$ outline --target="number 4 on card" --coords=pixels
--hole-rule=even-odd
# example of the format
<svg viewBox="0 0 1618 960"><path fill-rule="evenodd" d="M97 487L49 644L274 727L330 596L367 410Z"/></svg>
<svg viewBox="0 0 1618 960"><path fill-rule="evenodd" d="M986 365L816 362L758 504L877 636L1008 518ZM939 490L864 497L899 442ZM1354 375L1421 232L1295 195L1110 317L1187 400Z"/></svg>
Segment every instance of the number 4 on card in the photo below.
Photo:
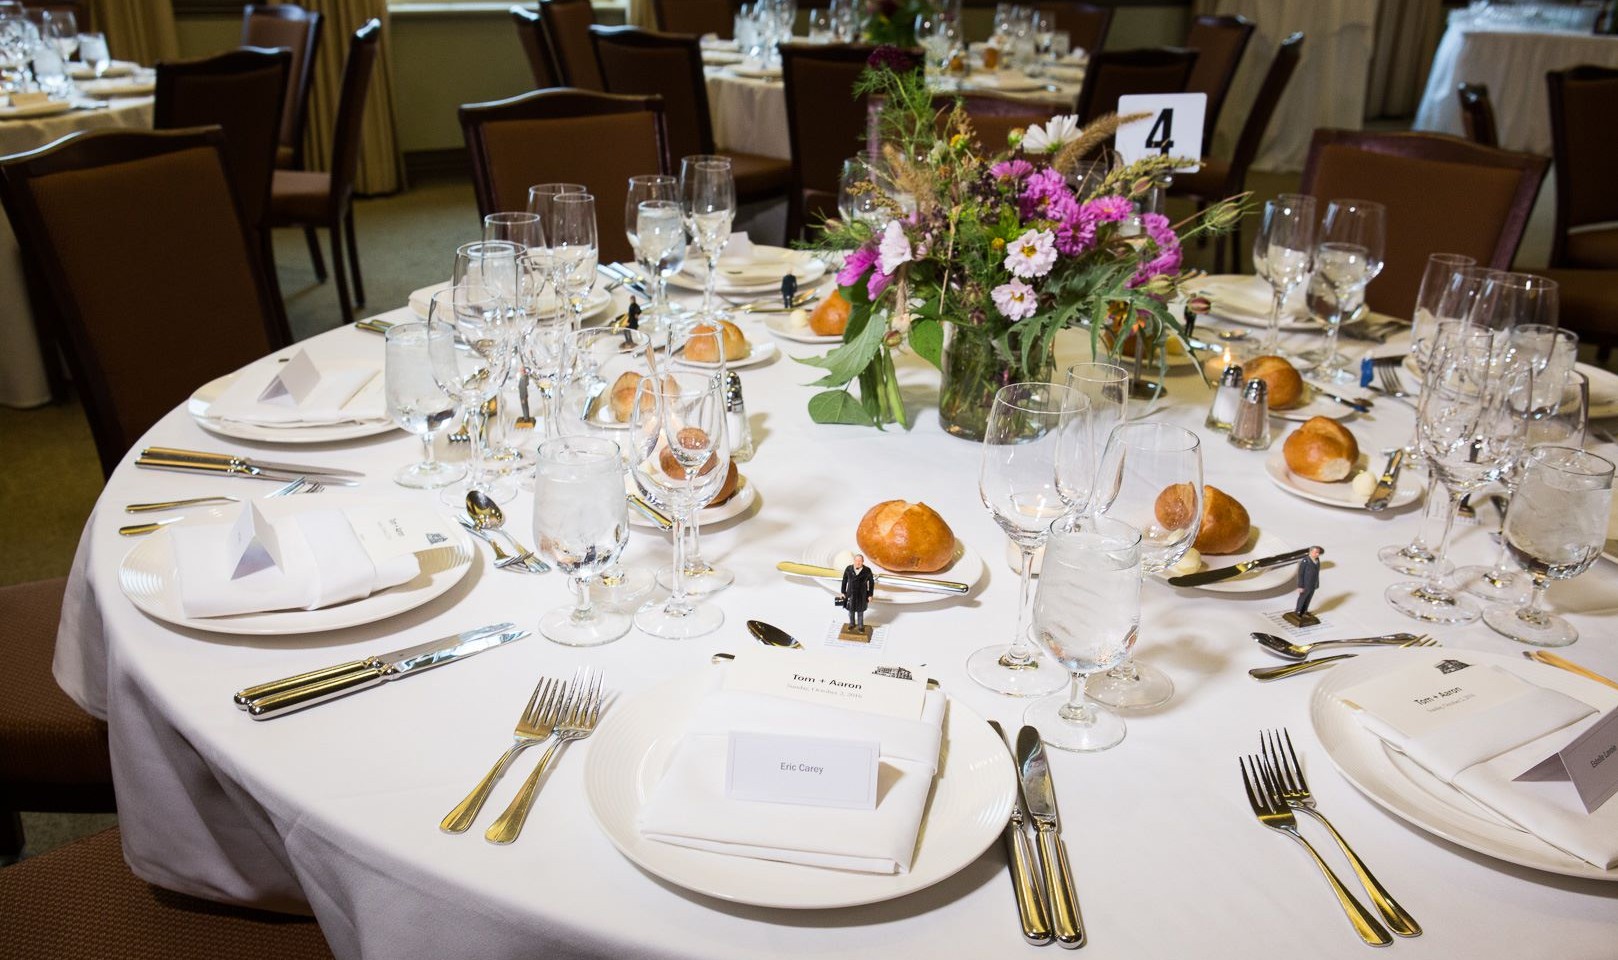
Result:
<svg viewBox="0 0 1618 960"><path fill-rule="evenodd" d="M1191 158L1193 162L1177 169L1192 170L1197 168L1202 145L1207 96L1202 93L1128 95L1119 98L1117 111L1119 115L1148 114L1146 118L1123 125L1116 134L1116 146L1125 163L1133 163L1150 156L1165 155Z"/></svg>

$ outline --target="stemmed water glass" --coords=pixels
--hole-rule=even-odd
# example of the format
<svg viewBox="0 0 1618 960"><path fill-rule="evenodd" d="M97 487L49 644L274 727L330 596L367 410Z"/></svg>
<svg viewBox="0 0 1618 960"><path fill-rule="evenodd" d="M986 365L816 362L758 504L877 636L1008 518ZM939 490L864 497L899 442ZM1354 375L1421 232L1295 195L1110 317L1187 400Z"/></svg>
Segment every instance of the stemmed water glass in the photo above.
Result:
<svg viewBox="0 0 1618 960"><path fill-rule="evenodd" d="M1033 608L1033 636L1047 654L1071 672L1069 693L1037 700L1026 710L1023 721L1036 727L1045 743L1057 748L1079 751L1107 750L1122 740L1127 730L1121 717L1085 698L1085 688L1090 675L1113 668L1127 657L1135 642L1140 620L1142 573L1140 533L1127 524L1104 517L1085 517L1070 525L1058 524L1048 539Z"/></svg>
<svg viewBox="0 0 1618 960"><path fill-rule="evenodd" d="M1263 263L1259 271L1272 287L1272 309L1262 348L1268 354L1279 354L1281 317L1290 294L1311 272L1314 252L1316 224L1316 200L1311 195L1283 194L1266 203L1259 235L1255 241L1255 250L1263 249Z"/></svg>
<svg viewBox="0 0 1618 960"><path fill-rule="evenodd" d="M1056 480L1060 448L1071 442L1070 432L1079 429L1088 405L1081 393L1064 385L1045 383L1015 383L1001 388L995 396L982 443L979 489L983 505L1021 551L1021 573L1016 623L1011 643L984 647L969 655L966 672L976 682L997 692L1014 696L1039 696L1063 688L1066 678L1047 661L1042 661L1027 640L1033 566L1036 554L1050 533L1051 523L1068 511Z"/></svg>
<svg viewBox="0 0 1618 960"><path fill-rule="evenodd" d="M1484 615L1484 622L1496 631L1517 641L1538 646L1565 646L1577 640L1578 632L1568 621L1544 610L1544 596L1550 580L1568 580L1584 572L1600 554L1605 540L1614 476L1614 464L1606 459L1572 447L1541 445L1533 450L1503 527L1503 539L1515 558L1529 571L1534 583L1529 604L1515 610L1508 606L1491 607Z"/></svg>
<svg viewBox="0 0 1618 960"><path fill-rule="evenodd" d="M577 600L573 606L551 610L540 617L539 631L550 640L569 646L597 645L618 639L628 632L633 622L628 615L591 604L591 580L616 563L628 541L629 530L624 488L624 466L616 442L602 437L574 436L549 439L539 446L533 509L533 532L538 548L569 580Z"/></svg>
<svg viewBox="0 0 1618 960"><path fill-rule="evenodd" d="M493 290L479 283L461 283L434 293L429 306L429 332L428 347L434 381L465 410L471 439L470 465L464 484L444 491L444 502L458 506L467 490L481 490L497 501L508 500L515 494L510 481L491 476L486 468L485 434L486 404L500 392L512 365L517 340L507 309Z"/></svg>
<svg viewBox="0 0 1618 960"><path fill-rule="evenodd" d="M397 484L414 489L436 489L460 479L466 473L462 466L441 461L436 458L434 440L438 431L455 418L457 403L434 380L429 340L433 337L453 337L453 331L445 326L431 330L426 322L407 322L391 326L385 334L384 384L387 410L395 425L422 438L424 460L403 467L393 475Z"/></svg>
<svg viewBox="0 0 1618 960"><path fill-rule="evenodd" d="M1159 573L1179 561L1192 544L1200 528L1204 497L1202 461L1199 438L1189 430L1163 423L1137 422L1115 426L1103 452L1093 512L1126 523L1141 533L1141 563L1145 574ZM1087 693L1094 699L1117 708L1141 708L1159 705L1173 697L1173 684L1166 673L1130 658L1087 681Z"/></svg>
<svg viewBox="0 0 1618 960"><path fill-rule="evenodd" d="M78 51L81 61L90 66L96 79L101 79L112 64L105 34L101 32L87 32L79 35Z"/></svg>
<svg viewBox="0 0 1618 960"><path fill-rule="evenodd" d="M514 392L515 400L526 417L530 411L530 389L533 371L527 365L527 343L549 305L542 300L547 277L543 255L545 248L544 229L539 215L523 211L489 213L484 218L483 238L485 242L506 242L518 247L517 259L516 294L512 305L519 348L519 373ZM532 463L531 456L507 442L496 451L496 457L505 461L519 461L526 472ZM503 437L505 422L515 420L507 416L506 401L502 398L501 420Z"/></svg>
<svg viewBox="0 0 1618 960"><path fill-rule="evenodd" d="M1057 469L1059 492L1069 512L1078 518L1091 514L1100 458L1113 428L1127 421L1130 376L1127 370L1117 365L1099 362L1081 362L1070 366L1065 373L1066 385L1087 398L1088 407L1079 429L1070 431L1060 450Z"/></svg>
<svg viewBox="0 0 1618 960"><path fill-rule="evenodd" d="M733 584L735 579L734 573L725 567L712 565L702 557L700 536L701 510L694 512L687 527L688 541L685 552L685 573L687 593L694 596L704 596L719 592ZM719 358L710 371L723 383L728 383L728 366L724 356L723 330L713 325L699 324L687 332L681 351L687 350L697 341L707 341L707 352ZM658 583L668 588L672 583L672 571L667 567L658 572ZM734 456L735 438L729 438Z"/></svg>
<svg viewBox="0 0 1618 960"><path fill-rule="evenodd" d="M730 158L710 155L694 155L683 158L680 181L682 206L688 232L705 259L704 294L699 316L703 320L712 322L728 316L716 306L715 295L718 273L718 262L730 237L736 207L735 190Z"/></svg>
<svg viewBox="0 0 1618 960"><path fill-rule="evenodd" d="M625 214L626 234L652 294L651 301L641 313L641 324L666 329L676 319L689 311L675 309L668 300L666 292L666 276L662 271L671 245L666 225L659 217L666 217L670 208L676 223L680 226L679 261L673 271L683 266L685 242L679 207L679 181L673 176L659 174L629 177ZM641 234L642 204L649 202L667 203L670 207L654 207L652 244L648 247L642 245Z"/></svg>
<svg viewBox="0 0 1618 960"><path fill-rule="evenodd" d="M642 315L642 328L656 333L656 339L666 346L672 337L674 324L686 318L690 312L684 308L674 308L668 300L667 287L669 278L682 270L686 260L688 243L681 206L677 200L660 199L640 202L636 211L636 226L641 260L651 279L654 293L652 307Z"/></svg>
<svg viewBox="0 0 1618 960"><path fill-rule="evenodd" d="M494 294L509 323L509 331L519 339L524 333L521 305L524 301L524 256L527 248L521 243L507 240L486 240L461 245L457 250L452 271L452 285L471 284L480 286ZM483 439L486 463L504 474L525 466L522 454L508 443L505 405L498 392L492 397L493 407L485 421Z"/></svg>
<svg viewBox="0 0 1618 960"><path fill-rule="evenodd" d="M581 184L553 182L533 185L529 187L527 210L539 216L542 230L549 231L556 197L567 194L588 194L588 189ZM548 244L535 255L559 304L563 299L557 283L556 265ZM565 303L558 308L566 311Z"/></svg>
<svg viewBox="0 0 1618 960"><path fill-rule="evenodd" d="M1330 202L1320 227L1319 242L1316 248L1314 281L1322 282L1329 293L1330 312L1326 339L1322 350L1306 354L1305 358L1316 362L1314 373L1331 379L1357 379L1357 371L1337 354L1339 329L1351 313L1363 304L1364 289L1383 269L1386 227L1386 209L1381 203L1341 198Z"/></svg>
<svg viewBox="0 0 1618 960"><path fill-rule="evenodd" d="M568 193L556 196L551 203L551 215L546 227L550 255L555 275L554 288L569 310L572 330L582 328L585 306L596 282L599 257L595 198L588 194Z"/></svg>
<svg viewBox="0 0 1618 960"><path fill-rule="evenodd" d="M685 588L684 530L696 511L712 499L722 485L730 461L726 436L724 389L719 379L701 373L671 372L640 381L632 410L628 442L634 447L634 478L642 493L655 502L668 504L675 520L672 586L667 600L648 603L635 614L635 625L648 634L671 639L684 639L713 632L723 624L724 614L716 605L691 598Z"/></svg>

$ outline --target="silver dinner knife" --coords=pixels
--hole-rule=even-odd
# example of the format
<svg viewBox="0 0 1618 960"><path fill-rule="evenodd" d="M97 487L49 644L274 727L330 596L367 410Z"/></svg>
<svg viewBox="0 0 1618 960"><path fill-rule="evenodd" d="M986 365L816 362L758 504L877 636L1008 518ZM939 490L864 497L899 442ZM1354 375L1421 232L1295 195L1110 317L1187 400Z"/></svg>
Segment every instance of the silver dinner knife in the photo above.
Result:
<svg viewBox="0 0 1618 960"><path fill-rule="evenodd" d="M875 573L875 583L893 586L900 586L926 591L953 594L964 594L970 591L970 586L964 583L928 578L914 577L883 573ZM776 564L778 570L790 574L826 580L842 581L843 572L834 568L793 561L783 561Z"/></svg>
<svg viewBox="0 0 1618 960"><path fill-rule="evenodd" d="M387 682L415 675L527 636L528 632L509 622L482 627L399 650L247 688L236 693L233 700L255 720L268 719Z"/></svg>
<svg viewBox="0 0 1618 960"><path fill-rule="evenodd" d="M236 464L292 473L361 478L365 476L364 472L329 467L272 462L229 454L161 447L147 447L142 452L141 456L162 459Z"/></svg>
<svg viewBox="0 0 1618 960"><path fill-rule="evenodd" d="M1053 939L1046 902L1034 864L1033 854L1025 828L1026 818L1020 789L1013 801L1011 816L1002 834L1024 937L1031 945L1046 945ZM1004 733L998 722L990 720L989 724L998 738L1004 742Z"/></svg>
<svg viewBox="0 0 1618 960"><path fill-rule="evenodd" d="M1298 562L1308 555L1310 548L1303 548L1282 554L1245 561L1234 565L1185 575L1170 577L1167 581L1170 585L1178 587L1194 587L1222 581L1240 576L1252 570Z"/></svg>
<svg viewBox="0 0 1618 960"><path fill-rule="evenodd" d="M1405 454L1404 448L1397 448L1390 457L1387 464L1365 506L1369 512L1379 512L1387 507L1395 493Z"/></svg>
<svg viewBox="0 0 1618 960"><path fill-rule="evenodd" d="M1016 747L1016 757L1023 804L1037 830L1039 859L1049 902L1055 938L1060 946L1071 950L1085 946L1086 938L1064 844L1060 835L1060 824L1047 757L1037 729L1026 725L1019 731Z"/></svg>
<svg viewBox="0 0 1618 960"><path fill-rule="evenodd" d="M352 478L335 476L322 473L290 473L252 465L214 461L192 461L142 456L135 461L136 467L177 472L210 474L220 476L239 477L277 482L287 482L299 479L317 481L325 485L352 487L358 485L358 481Z"/></svg>

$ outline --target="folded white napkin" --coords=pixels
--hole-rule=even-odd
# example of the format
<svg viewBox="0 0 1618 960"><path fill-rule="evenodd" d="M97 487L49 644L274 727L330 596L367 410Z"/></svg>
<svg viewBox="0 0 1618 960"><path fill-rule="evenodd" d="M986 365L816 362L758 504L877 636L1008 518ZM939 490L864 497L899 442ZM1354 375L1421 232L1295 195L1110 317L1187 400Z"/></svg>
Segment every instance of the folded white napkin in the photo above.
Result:
<svg viewBox="0 0 1618 960"><path fill-rule="evenodd" d="M1559 849L1602 868L1618 867L1618 803L1611 803L1587 814L1572 784L1566 781L1520 781L1516 778L1560 750L1601 717L1588 703L1536 685L1492 665L1474 665L1469 669L1496 671L1512 679L1513 694L1494 706L1412 737L1369 709L1356 710L1356 719L1371 733L1487 809ZM1397 672L1344 691L1341 698L1352 702L1355 691L1379 682L1397 682Z"/></svg>
<svg viewBox="0 0 1618 960"><path fill-rule="evenodd" d="M1271 312L1273 295L1271 286L1260 277L1217 276L1204 278L1192 286L1212 301L1211 313L1217 317L1223 316L1242 320L1267 322ZM1308 315L1305 299L1305 283L1295 287L1284 306L1282 320L1288 322L1306 319Z"/></svg>
<svg viewBox="0 0 1618 960"><path fill-rule="evenodd" d="M282 365L272 360L260 361L246 367L208 408L206 414L209 418L241 422L270 427L298 427L385 419L387 415L382 371L376 362L324 359L319 362L321 376L315 387L301 404L264 403L258 399Z"/></svg>
<svg viewBox="0 0 1618 960"><path fill-rule="evenodd" d="M414 552L374 562L340 507L291 512L272 519L282 562L232 580L239 557L231 556L228 542L234 521L170 527L182 610L186 617L199 618L288 609L317 609L353 600L413 579L420 573L420 561Z"/></svg>
<svg viewBox="0 0 1618 960"><path fill-rule="evenodd" d="M639 830L648 838L682 846L745 857L880 874L908 872L938 761L946 699L940 691L928 690L920 719L907 720L821 706L767 695L719 689L723 674L716 670L712 688L690 720L668 768L640 813ZM873 811L728 799L725 792L729 739L731 732L807 736L880 742L878 804Z"/></svg>

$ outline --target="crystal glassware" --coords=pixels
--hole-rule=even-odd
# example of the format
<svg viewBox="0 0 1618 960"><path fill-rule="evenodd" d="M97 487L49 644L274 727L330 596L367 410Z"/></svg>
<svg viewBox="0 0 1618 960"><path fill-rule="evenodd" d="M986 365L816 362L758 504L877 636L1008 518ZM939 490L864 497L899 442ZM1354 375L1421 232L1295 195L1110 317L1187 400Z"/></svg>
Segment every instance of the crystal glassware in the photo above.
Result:
<svg viewBox="0 0 1618 960"><path fill-rule="evenodd" d="M96 79L102 78L110 67L111 59L105 34L101 32L86 32L79 35L78 49L81 62L90 66Z"/></svg>
<svg viewBox="0 0 1618 960"><path fill-rule="evenodd" d="M533 509L533 533L539 550L569 577L576 599L575 605L549 611L540 617L539 631L552 641L571 646L591 646L613 641L627 633L633 624L629 615L591 604L591 580L616 563L628 541L629 529L624 488L624 467L617 443L603 437L573 436L548 440L539 446Z"/></svg>
<svg viewBox="0 0 1618 960"><path fill-rule="evenodd" d="M690 596L705 596L720 592L735 583L735 574L727 568L712 564L702 557L700 537L701 510L695 511L686 527L687 543L684 551L685 565L685 589ZM725 360L723 331L713 324L699 323L685 333L683 344L676 353L682 354L698 341L707 341L707 353L720 358L714 363L687 361L680 357L680 362L693 363L718 378L722 384L728 382L728 366ZM673 568L663 568L658 571L658 583L667 588L672 586ZM729 421L727 417L727 441L734 454L737 438L729 436Z"/></svg>
<svg viewBox="0 0 1618 960"><path fill-rule="evenodd" d="M542 229L548 230L553 215L555 198L565 194L588 194L587 188L583 184L549 182L529 186L527 211L541 217ZM537 256L546 281L559 301L563 298L557 284L556 266L547 237L547 243Z"/></svg>
<svg viewBox="0 0 1618 960"><path fill-rule="evenodd" d="M1069 671L1071 678L1069 693L1036 700L1025 712L1024 722L1037 728L1043 741L1053 747L1076 751L1097 751L1111 748L1124 738L1126 730L1123 719L1084 696L1089 676L1113 668L1128 656L1137 636L1141 612L1142 562L1140 533L1127 524L1104 517L1086 517L1053 530L1046 544L1038 588L1033 603L1032 634L1043 651Z"/></svg>
<svg viewBox="0 0 1618 960"><path fill-rule="evenodd" d="M1114 427L1127 421L1130 376L1127 370L1114 364L1095 362L1081 362L1070 366L1065 373L1066 386L1076 390L1088 400L1088 407L1078 428L1068 432L1058 454L1058 488L1064 503L1071 514L1082 517L1091 514L1099 460Z"/></svg>
<svg viewBox="0 0 1618 960"><path fill-rule="evenodd" d="M1266 203L1260 234L1254 243L1261 244L1264 252L1264 262L1261 272L1272 288L1272 309L1262 348L1268 354L1279 354L1281 319L1287 300L1300 283L1308 277L1312 269L1316 226L1316 200L1311 195L1283 194Z"/></svg>
<svg viewBox="0 0 1618 960"><path fill-rule="evenodd" d="M446 489L443 498L446 503L459 506L467 490L481 490L497 501L509 500L515 494L515 485L508 479L491 474L485 463L487 405L503 387L513 362L517 341L510 318L502 301L489 288L473 282L451 286L434 294L429 305L428 330L440 332L427 338L434 381L463 408L471 437L469 468L463 485Z"/></svg>
<svg viewBox="0 0 1618 960"><path fill-rule="evenodd" d="M1305 355L1316 363L1314 374L1337 380L1357 380L1358 371L1338 355L1338 330L1351 313L1363 305L1365 287L1383 270L1386 228L1386 209L1382 204L1363 200L1340 199L1329 202L1320 227L1315 259L1315 276L1323 280L1329 289L1332 307L1325 345L1318 353Z"/></svg>
<svg viewBox="0 0 1618 960"><path fill-rule="evenodd" d="M520 338L524 332L525 316L523 311L525 270L524 259L527 248L521 241L488 240L463 244L457 250L452 271L452 285L478 285L494 293L509 322L506 330ZM498 392L491 399L492 408L483 423L485 467L504 475L514 473L531 464L508 441L509 420L503 396ZM486 218L485 235L491 232Z"/></svg>
<svg viewBox="0 0 1618 960"><path fill-rule="evenodd" d="M699 318L711 321L728 317L717 305L715 294L718 275L718 262L730 238L736 207L735 189L730 158L712 155L694 155L683 158L680 178L682 207L688 233L705 259L704 292Z"/></svg>
<svg viewBox="0 0 1618 960"><path fill-rule="evenodd" d="M684 264L685 240L679 205L680 195L678 178L660 174L629 177L625 211L626 233L641 271L646 276L651 298L640 316L641 326L656 337L657 331L669 329L674 322L685 317L689 311L671 304L667 296L666 276L661 272L671 246L664 221L658 218L668 216L667 212L655 213L650 224L656 234L650 247L643 247L640 236L642 204L652 202L668 205L653 207L654 211L672 211L676 223L680 225L679 261L675 268L676 273Z"/></svg>
<svg viewBox="0 0 1618 960"><path fill-rule="evenodd" d="M653 286L653 300L651 308L642 314L641 326L666 348L673 338L676 326L689 318L689 310L671 306L667 293L668 279L683 270L686 261L688 244L681 204L676 199L645 200L637 205L635 219L641 260Z"/></svg>
<svg viewBox="0 0 1618 960"><path fill-rule="evenodd" d="M546 225L546 234L555 278L553 288L568 310L572 329L582 329L585 306L596 282L599 256L595 198L588 194L569 193L556 196L552 201L550 218Z"/></svg>
<svg viewBox="0 0 1618 960"><path fill-rule="evenodd" d="M393 475L396 484L415 489L435 489L452 483L465 475L464 467L436 459L434 442L437 432L453 420L457 411L456 401L445 392L434 379L429 341L433 337L453 337L453 331L446 327L431 330L426 322L406 322L390 327L385 336L384 381L387 410L393 422L401 428L420 437L423 444L423 461L403 467Z"/></svg>

